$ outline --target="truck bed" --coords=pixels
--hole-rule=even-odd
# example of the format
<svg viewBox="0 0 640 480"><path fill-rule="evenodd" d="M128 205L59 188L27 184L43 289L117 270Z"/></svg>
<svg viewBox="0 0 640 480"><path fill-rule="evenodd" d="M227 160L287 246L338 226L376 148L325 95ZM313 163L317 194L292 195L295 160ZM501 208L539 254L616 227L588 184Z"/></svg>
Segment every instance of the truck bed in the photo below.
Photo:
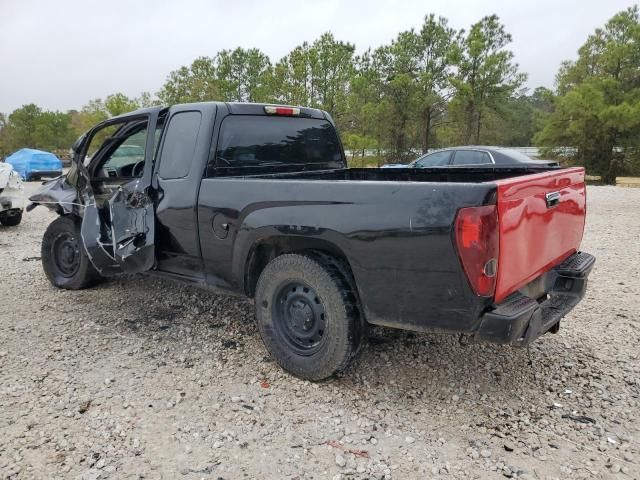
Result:
<svg viewBox="0 0 640 480"><path fill-rule="evenodd" d="M580 168L559 169L501 168L491 169L452 168L427 170L375 169L344 169L206 178L202 180L198 203L200 243L206 273L224 290L243 290L251 296L255 280L246 275L246 261L267 242L288 249L316 249L339 252L351 267L367 319L371 323L420 330L442 329L461 332L476 331L480 313L532 281L544 271L560 263L579 248L584 222L584 170ZM462 268L456 241L455 222L460 210L485 205L495 206L500 230L498 270L495 296L475 295ZM559 194L559 203L551 209L545 205L547 193ZM218 241L211 242L211 228L218 234Z"/></svg>
<svg viewBox="0 0 640 480"><path fill-rule="evenodd" d="M241 178L253 178L303 180L368 181L383 182L426 182L449 183L479 183L495 181L558 169L554 167L541 167L535 168L525 167L493 168L453 167L451 168L417 169L409 168L405 169L355 168L294 172L285 172L265 174L246 175Z"/></svg>

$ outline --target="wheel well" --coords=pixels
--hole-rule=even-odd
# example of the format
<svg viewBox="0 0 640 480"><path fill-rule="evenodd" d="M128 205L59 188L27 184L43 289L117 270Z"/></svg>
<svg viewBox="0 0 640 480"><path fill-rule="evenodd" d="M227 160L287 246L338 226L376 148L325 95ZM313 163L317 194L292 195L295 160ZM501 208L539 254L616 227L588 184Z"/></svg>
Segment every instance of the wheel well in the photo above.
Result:
<svg viewBox="0 0 640 480"><path fill-rule="evenodd" d="M339 260L341 273L352 286L355 292L355 283L352 270L347 258L341 250L333 244L324 240L295 237L272 237L256 244L249 254L245 269L244 285L247 296L253 298L256 286L261 273L269 262L280 255L295 253L305 253L317 256L327 255Z"/></svg>
<svg viewBox="0 0 640 480"><path fill-rule="evenodd" d="M56 213L58 213L59 217L65 217L70 219L75 223L81 225L82 223L82 218L81 216L76 214L77 213L68 213L63 210L61 206L60 208L60 211Z"/></svg>

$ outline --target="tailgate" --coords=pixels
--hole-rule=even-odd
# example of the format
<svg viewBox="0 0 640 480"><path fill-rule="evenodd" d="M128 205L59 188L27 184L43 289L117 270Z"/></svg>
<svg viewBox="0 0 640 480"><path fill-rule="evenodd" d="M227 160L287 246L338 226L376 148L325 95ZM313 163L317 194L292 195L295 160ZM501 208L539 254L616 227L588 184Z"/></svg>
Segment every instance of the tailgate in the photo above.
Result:
<svg viewBox="0 0 640 480"><path fill-rule="evenodd" d="M497 303L561 262L579 249L583 233L586 209L586 196L584 178L584 169L576 167L496 181L499 230L499 254L495 301Z"/></svg>

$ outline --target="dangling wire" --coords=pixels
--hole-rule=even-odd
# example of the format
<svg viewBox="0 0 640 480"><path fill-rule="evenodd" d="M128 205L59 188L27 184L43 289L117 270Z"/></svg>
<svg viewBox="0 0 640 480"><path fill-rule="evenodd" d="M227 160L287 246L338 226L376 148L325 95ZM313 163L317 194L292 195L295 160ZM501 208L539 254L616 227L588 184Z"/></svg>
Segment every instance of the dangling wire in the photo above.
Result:
<svg viewBox="0 0 640 480"><path fill-rule="evenodd" d="M38 202L33 202L34 204L41 205L47 204L66 205L71 205L84 206L86 207L95 205L95 203L88 204L84 204L73 202L66 202L60 201L56 202L50 201L36 201Z"/></svg>

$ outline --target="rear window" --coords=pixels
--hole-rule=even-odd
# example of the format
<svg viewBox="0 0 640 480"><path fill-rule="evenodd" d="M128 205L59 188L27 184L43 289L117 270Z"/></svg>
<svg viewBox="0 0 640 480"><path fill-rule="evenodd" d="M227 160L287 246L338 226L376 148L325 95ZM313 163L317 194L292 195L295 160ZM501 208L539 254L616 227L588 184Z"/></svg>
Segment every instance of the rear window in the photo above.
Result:
<svg viewBox="0 0 640 480"><path fill-rule="evenodd" d="M344 168L342 150L334 128L327 120L292 117L230 115L222 123L219 136L214 167L219 175L231 175L331 168Z"/></svg>

